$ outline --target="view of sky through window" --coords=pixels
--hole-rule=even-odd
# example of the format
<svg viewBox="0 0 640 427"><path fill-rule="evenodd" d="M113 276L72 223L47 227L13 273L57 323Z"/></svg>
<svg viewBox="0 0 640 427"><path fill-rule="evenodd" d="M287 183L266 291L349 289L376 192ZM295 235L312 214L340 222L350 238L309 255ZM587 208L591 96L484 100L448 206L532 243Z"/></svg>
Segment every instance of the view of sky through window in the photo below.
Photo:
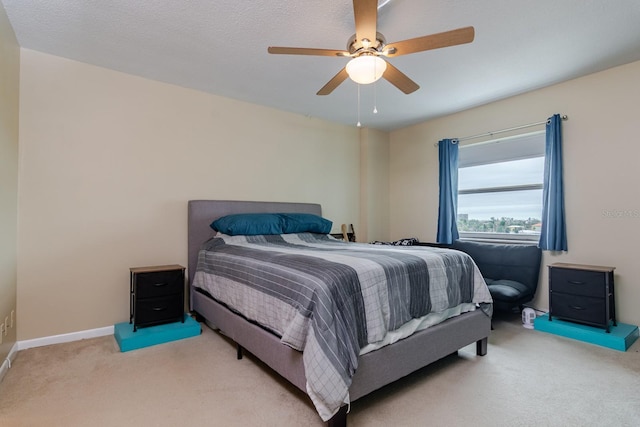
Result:
<svg viewBox="0 0 640 427"><path fill-rule="evenodd" d="M525 220L531 218L541 219L542 193L541 189L501 192L491 192L471 194L462 194L458 196L458 215L466 215L468 219L487 220L494 218L511 218ZM459 183L458 190L478 189L535 184L541 184L544 166L544 156L525 159L460 168L458 177Z"/></svg>

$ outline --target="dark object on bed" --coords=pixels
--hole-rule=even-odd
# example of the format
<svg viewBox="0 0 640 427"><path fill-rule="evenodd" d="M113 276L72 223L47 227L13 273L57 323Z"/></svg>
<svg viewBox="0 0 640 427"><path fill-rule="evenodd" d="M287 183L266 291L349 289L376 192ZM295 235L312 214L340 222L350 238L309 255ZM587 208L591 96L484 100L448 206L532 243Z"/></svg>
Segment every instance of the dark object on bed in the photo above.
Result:
<svg viewBox="0 0 640 427"><path fill-rule="evenodd" d="M541 260L541 249L536 246L520 244L503 244L473 241L457 240L450 245L425 243L419 243L423 245L460 250L468 254L472 257L486 281L494 302L494 309L498 310L509 311L517 309L522 310L522 305L534 299L538 284Z"/></svg>
<svg viewBox="0 0 640 427"><path fill-rule="evenodd" d="M418 244L419 240L416 238L404 238L395 241L389 242L377 241L371 242L372 244L379 245L401 246L413 246Z"/></svg>
<svg viewBox="0 0 640 427"><path fill-rule="evenodd" d="M321 215L320 205L314 204L221 201L189 201L189 268L191 309L205 319L207 323L232 339L239 345L252 353L297 387L307 392L303 353L281 343L280 338L271 332L245 319L193 286L193 282L200 246L214 234L208 225L214 220L228 214L270 212L300 212ZM490 318L481 310L475 310L449 319L397 342L358 357L358 366L349 388L349 398L353 401L416 370L444 357L476 341L476 351L478 355L486 354L488 336L490 332ZM329 425L345 425L347 408L343 408L329 421Z"/></svg>

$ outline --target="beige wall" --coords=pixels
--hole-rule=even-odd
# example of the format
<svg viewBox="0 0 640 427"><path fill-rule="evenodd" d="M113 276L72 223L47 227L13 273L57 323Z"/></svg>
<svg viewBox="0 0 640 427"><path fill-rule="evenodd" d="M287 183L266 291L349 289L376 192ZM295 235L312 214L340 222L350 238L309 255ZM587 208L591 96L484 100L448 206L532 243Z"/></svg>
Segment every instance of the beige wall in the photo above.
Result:
<svg viewBox="0 0 640 427"><path fill-rule="evenodd" d="M390 194L390 230L392 238L416 236L425 241L434 241L436 233L438 194L438 158L434 143L445 137L462 137L544 120L554 113L566 114L570 119L563 123L567 228L569 252L561 254L544 253L541 281L534 304L538 308L548 308L547 265L554 262L566 262L615 266L616 304L619 319L625 323L640 324L640 281L640 264L637 259L637 240L640 235L640 200L638 193L640 145L636 142L640 131L637 102L640 97L640 61L427 122L391 133ZM628 212L619 218L608 217L607 212Z"/></svg>
<svg viewBox="0 0 640 427"><path fill-rule="evenodd" d="M360 198L361 211L359 228L355 230L358 242L368 242L376 240L389 241L389 133L370 129L361 129L361 138L360 181L361 185Z"/></svg>
<svg viewBox="0 0 640 427"><path fill-rule="evenodd" d="M173 263L186 264L186 215L188 199L225 199L311 202L321 203L326 217L334 221L334 231L339 231L340 223L357 223L359 216L360 138L358 129L222 98L24 49L22 55L20 106L20 217L18 233L18 272L19 340L109 326L129 319L129 267Z"/></svg>
<svg viewBox="0 0 640 427"><path fill-rule="evenodd" d="M0 2L0 323L4 323L6 317L11 317L11 312L16 309L17 279L17 218L18 196L18 130L20 50L3 6ZM4 361L16 341L17 323L14 318L13 327L9 328L0 345L0 360Z"/></svg>

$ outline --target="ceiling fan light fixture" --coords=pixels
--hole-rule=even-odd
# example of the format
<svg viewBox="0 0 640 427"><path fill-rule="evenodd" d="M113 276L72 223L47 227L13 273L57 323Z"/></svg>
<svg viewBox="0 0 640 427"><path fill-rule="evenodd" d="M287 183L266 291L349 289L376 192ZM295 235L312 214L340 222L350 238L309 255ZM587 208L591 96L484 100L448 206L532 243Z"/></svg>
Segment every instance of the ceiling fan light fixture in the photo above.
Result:
<svg viewBox="0 0 640 427"><path fill-rule="evenodd" d="M387 67L386 61L377 56L371 55L361 55L350 60L346 66L346 70L350 78L357 83L362 84L369 84L374 82L381 78Z"/></svg>

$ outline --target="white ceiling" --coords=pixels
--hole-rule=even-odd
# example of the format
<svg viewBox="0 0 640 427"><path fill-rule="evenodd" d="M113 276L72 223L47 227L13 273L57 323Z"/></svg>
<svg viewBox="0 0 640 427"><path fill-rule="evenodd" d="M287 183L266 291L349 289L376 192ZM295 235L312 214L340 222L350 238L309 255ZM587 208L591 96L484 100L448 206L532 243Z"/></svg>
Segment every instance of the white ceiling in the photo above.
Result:
<svg viewBox="0 0 640 427"><path fill-rule="evenodd" d="M227 97L354 126L358 118L357 85L348 79L328 96L317 96L316 92L346 64L348 58L280 55L268 55L267 46L309 47L346 50L347 39L355 32L352 5L350 0L181 0L0 0L4 5L19 42L22 47ZM473 43L387 59L421 86L418 91L406 96L385 80L361 87L360 119L363 126L384 130L391 130L640 59L640 0L392 0L378 11L378 29L389 43L467 26L475 26L475 39ZM374 93L378 114L373 115Z"/></svg>

